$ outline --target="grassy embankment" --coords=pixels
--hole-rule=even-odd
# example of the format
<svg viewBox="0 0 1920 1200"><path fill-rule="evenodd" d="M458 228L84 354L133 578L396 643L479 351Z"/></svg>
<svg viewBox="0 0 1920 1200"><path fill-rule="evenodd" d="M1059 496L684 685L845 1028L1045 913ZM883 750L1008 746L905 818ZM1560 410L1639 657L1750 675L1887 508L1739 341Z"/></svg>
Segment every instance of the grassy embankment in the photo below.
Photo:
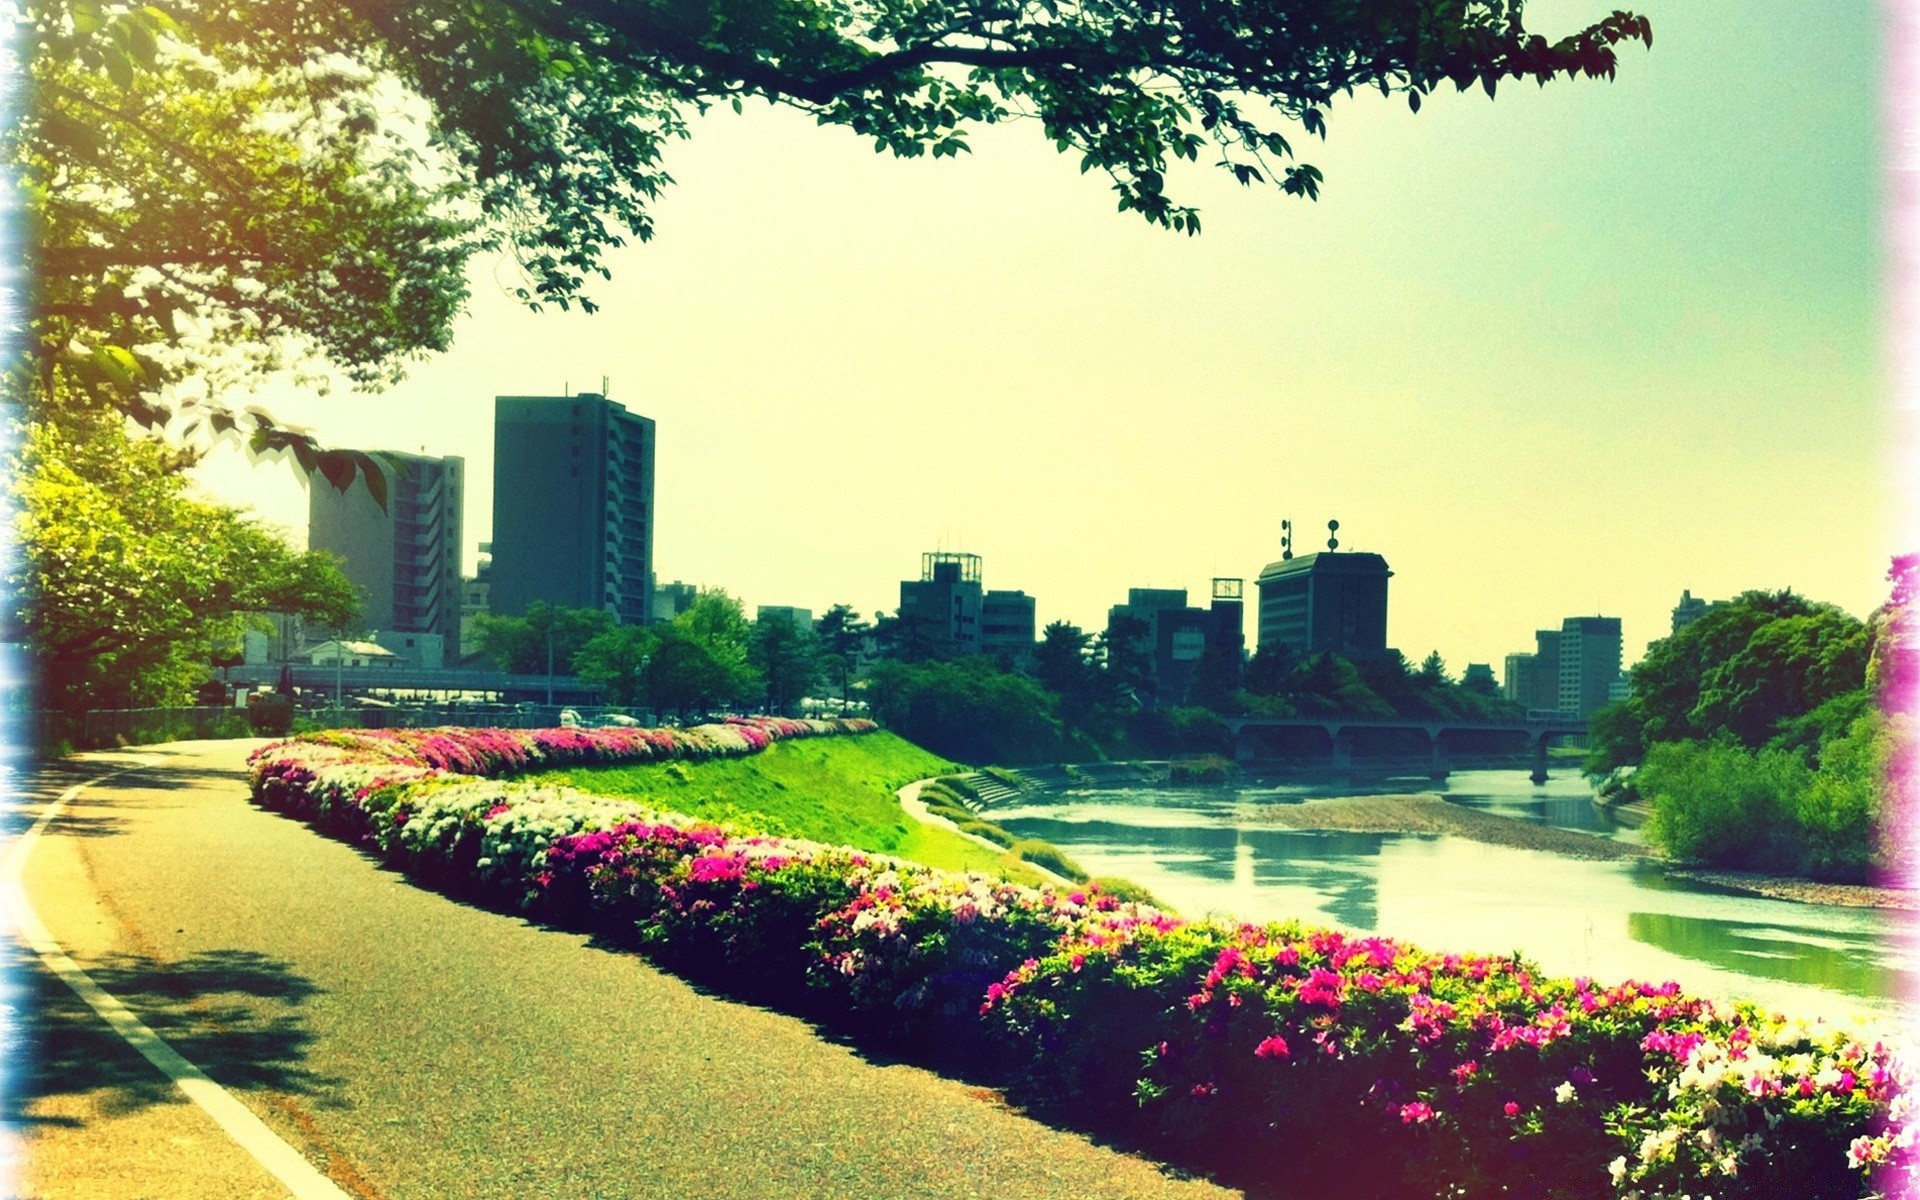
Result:
<svg viewBox="0 0 1920 1200"><path fill-rule="evenodd" d="M524 777L544 783L560 783L603 795L630 796L656 808L725 823L742 830L851 846L951 870L974 871L1037 886L1043 877L1010 853L996 853L947 829L916 822L902 809L895 792L910 781L953 772L954 765L884 730L859 736L777 742L762 752L745 758L616 767L578 768Z"/></svg>

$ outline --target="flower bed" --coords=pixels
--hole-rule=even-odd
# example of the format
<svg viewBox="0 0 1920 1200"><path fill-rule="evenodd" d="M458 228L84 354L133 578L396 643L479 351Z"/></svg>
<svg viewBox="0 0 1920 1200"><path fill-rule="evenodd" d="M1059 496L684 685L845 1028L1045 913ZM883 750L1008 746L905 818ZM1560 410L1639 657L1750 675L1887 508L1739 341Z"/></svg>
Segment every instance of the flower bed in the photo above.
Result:
<svg viewBox="0 0 1920 1200"><path fill-rule="evenodd" d="M1063 892L946 873L843 847L747 835L639 804L502 778L534 767L745 755L781 738L860 732L871 723L751 720L685 730L395 730L315 734L263 748L252 760L257 799L371 846L434 884L636 945L664 964L751 999L776 1003L895 1051L993 1076L1033 1108L1243 1185L1295 1196L1852 1197L1903 1193L1916 1176L1907 1082L1901 1060L1872 1038L1681 994L1677 986L1544 979L1521 959L1432 954L1397 942L1287 924L1260 926L1186 921L1091 889Z"/></svg>

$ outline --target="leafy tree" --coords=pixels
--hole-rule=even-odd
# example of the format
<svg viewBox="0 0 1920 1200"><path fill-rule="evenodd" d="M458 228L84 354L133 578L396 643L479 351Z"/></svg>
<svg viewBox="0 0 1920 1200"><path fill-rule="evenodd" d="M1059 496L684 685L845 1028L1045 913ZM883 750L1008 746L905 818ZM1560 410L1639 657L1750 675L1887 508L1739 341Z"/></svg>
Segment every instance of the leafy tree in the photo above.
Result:
<svg viewBox="0 0 1920 1200"><path fill-rule="evenodd" d="M678 711L684 717L696 712L704 714L719 703L733 698L741 684L740 676L714 657L707 647L676 621L661 628L658 643L644 669L645 693L651 706Z"/></svg>
<svg viewBox="0 0 1920 1200"><path fill-rule="evenodd" d="M659 633L646 627L622 625L610 628L592 637L571 658L572 670L582 681L600 686L608 703L620 706L638 706L648 702L645 672L648 661L658 648L661 638Z"/></svg>
<svg viewBox="0 0 1920 1200"><path fill-rule="evenodd" d="M1083 728L1099 699L1099 674L1092 658L1093 650L1092 638L1077 626L1065 621L1055 621L1045 627L1035 650L1035 679L1058 698L1062 718L1070 727Z"/></svg>
<svg viewBox="0 0 1920 1200"><path fill-rule="evenodd" d="M820 647L813 631L783 618L770 618L753 623L749 662L765 681L767 709L776 714L790 713L812 688L820 673Z"/></svg>
<svg viewBox="0 0 1920 1200"><path fill-rule="evenodd" d="M1835 607L1813 602L1790 592L1751 591L1713 609L1692 624L1650 646L1646 657L1629 672L1630 696L1613 711L1607 711L1584 768L1596 776L1639 763L1646 749L1664 742L1709 739L1724 733L1755 750L1777 736L1805 746L1804 719L1828 702L1865 686L1871 643L1867 627ZM1832 725L1848 722L1836 712Z"/></svg>
<svg viewBox="0 0 1920 1200"><path fill-rule="evenodd" d="M672 625L706 653L726 674L726 682L714 694L713 699L737 700L756 694L760 680L750 661L753 628L740 601L722 589L702 588L689 608L674 618Z"/></svg>
<svg viewBox="0 0 1920 1200"><path fill-rule="evenodd" d="M1209 644L1195 664L1189 678L1185 699L1187 704L1220 714L1237 711L1241 669L1240 652Z"/></svg>
<svg viewBox="0 0 1920 1200"><path fill-rule="evenodd" d="M1128 709L1142 703L1151 704L1156 690L1151 624L1142 618L1124 613L1112 618L1097 643L1096 657L1100 666L1104 703Z"/></svg>
<svg viewBox="0 0 1920 1200"><path fill-rule="evenodd" d="M961 762L1012 764L1057 761L1069 756L1073 744L1057 715L1055 698L1034 680L1022 674L1000 670L987 658L977 656L953 662L906 663L886 660L876 666L868 682L874 717L888 728L934 752Z"/></svg>
<svg viewBox="0 0 1920 1200"><path fill-rule="evenodd" d="M1291 195L1317 196L1322 173L1296 158L1284 126L1323 138L1334 101L1365 86L1403 95L1414 108L1437 87L1614 75L1620 41L1652 41L1646 19L1620 11L1555 42L1524 29L1519 0L1430 5L1378 0L1329 5L1303 0L1178 0L1152 5L1071 0L1043 5L839 4L817 0L665 7L628 0L480 0L400 5L302 0L174 0L162 9L106 0L27 0L20 17L33 105L7 149L21 171L48 287L31 313L39 379L64 369L67 328L84 334L73 382L151 420L167 406L160 386L196 368L173 313L230 330L288 334L369 379L444 343L465 256L485 246L511 251L527 303L593 306L586 290L610 248L652 234L650 204L669 182L660 160L692 112L753 97L797 108L903 156L958 154L971 126L1027 117L1058 148L1111 177L1121 208L1173 229L1197 232L1199 215L1167 193L1168 163L1211 155L1242 184L1272 182ZM318 448L266 420L255 431L313 459ZM173 278L162 286L136 272L147 265Z"/></svg>
<svg viewBox="0 0 1920 1200"><path fill-rule="evenodd" d="M902 610L890 617L878 613L872 628L872 633L884 656L898 662L913 664L923 663L946 657L945 648L951 645L950 641L936 636L937 632L932 622L917 611Z"/></svg>
<svg viewBox="0 0 1920 1200"><path fill-rule="evenodd" d="M559 606L543 601L533 601L521 617L487 614L475 618L481 652L509 672L517 674L548 674L575 674L577 656L590 642L615 628L614 616L601 609Z"/></svg>
<svg viewBox="0 0 1920 1200"><path fill-rule="evenodd" d="M1256 696L1276 696L1281 692L1298 658L1288 648L1280 645L1270 646L1262 644L1257 650L1247 665L1244 677L1244 688Z"/></svg>
<svg viewBox="0 0 1920 1200"><path fill-rule="evenodd" d="M873 628L850 605L836 604L826 610L815 626L822 656L822 663L838 687L843 706L849 701L852 678L864 643Z"/></svg>
<svg viewBox="0 0 1920 1200"><path fill-rule="evenodd" d="M128 438L117 419L83 419L63 424L28 425L11 484L20 552L5 587L23 600L21 620L47 706L71 713L97 708L187 703L209 670L214 650L238 639L250 614L285 611L339 629L356 621L360 600L330 555L297 552L239 510L192 499L182 474L183 456L153 440Z"/></svg>

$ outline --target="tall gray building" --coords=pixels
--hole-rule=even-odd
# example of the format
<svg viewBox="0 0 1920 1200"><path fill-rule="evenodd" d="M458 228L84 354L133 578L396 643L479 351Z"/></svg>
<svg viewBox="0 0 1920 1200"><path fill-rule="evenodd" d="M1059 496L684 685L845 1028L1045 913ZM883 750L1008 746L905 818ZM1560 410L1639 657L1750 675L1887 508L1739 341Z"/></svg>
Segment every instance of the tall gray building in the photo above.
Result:
<svg viewBox="0 0 1920 1200"><path fill-rule="evenodd" d="M366 594L365 623L375 632L401 634L403 644L422 634L421 646L455 647L459 646L462 597L460 561L464 459L457 457L436 458L380 451L375 458L386 463L387 507L383 510L358 474L345 493L318 479L310 487L309 547L340 556L346 577ZM439 668L438 655L422 654L416 665Z"/></svg>
<svg viewBox="0 0 1920 1200"><path fill-rule="evenodd" d="M1356 662L1380 657L1386 650L1388 580L1392 573L1383 557L1375 553L1326 551L1268 563L1257 580L1259 599L1259 646L1263 649L1285 647L1297 657L1328 651Z"/></svg>
<svg viewBox="0 0 1920 1200"><path fill-rule="evenodd" d="M1559 707L1561 630L1539 630L1535 632L1536 650L1531 654L1511 654L1506 656L1504 693L1506 698L1535 711L1557 711Z"/></svg>
<svg viewBox="0 0 1920 1200"><path fill-rule="evenodd" d="M1584 718L1609 702L1616 680L1620 677L1622 658L1622 632L1620 618L1594 617L1567 617L1563 622L1559 640L1559 684L1557 709Z"/></svg>
<svg viewBox="0 0 1920 1200"><path fill-rule="evenodd" d="M1004 655L1017 665L1024 665L1033 659L1036 639L1036 599L1020 590L989 590L983 593L981 612L981 652L990 655Z"/></svg>
<svg viewBox="0 0 1920 1200"><path fill-rule="evenodd" d="M533 601L606 610L628 625L646 623L651 609L655 424L596 393L563 397L499 396L496 400L494 518L490 601L495 614L518 615Z"/></svg>
<svg viewBox="0 0 1920 1200"><path fill-rule="evenodd" d="M901 581L898 618L918 624L920 634L926 637L939 652L951 655L978 654L982 648L981 618L983 605L982 562L980 555L948 552L923 552L921 579Z"/></svg>

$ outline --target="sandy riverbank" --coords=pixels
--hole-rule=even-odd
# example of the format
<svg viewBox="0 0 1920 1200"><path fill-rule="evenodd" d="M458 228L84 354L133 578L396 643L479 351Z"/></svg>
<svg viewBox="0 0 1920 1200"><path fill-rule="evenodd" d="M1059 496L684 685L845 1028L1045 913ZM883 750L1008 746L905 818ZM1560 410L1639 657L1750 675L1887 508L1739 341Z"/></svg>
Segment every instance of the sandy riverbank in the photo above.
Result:
<svg viewBox="0 0 1920 1200"><path fill-rule="evenodd" d="M1299 830L1434 834L1464 837L1489 844L1542 851L1596 860L1657 859L1657 854L1647 847L1475 810L1447 802L1429 793L1330 799L1252 808L1247 815L1253 821ZM1747 873L1695 870L1666 866L1665 871L1673 877L1763 897L1809 903L1920 911L1920 897L1904 889L1819 883L1809 880Z"/></svg>

